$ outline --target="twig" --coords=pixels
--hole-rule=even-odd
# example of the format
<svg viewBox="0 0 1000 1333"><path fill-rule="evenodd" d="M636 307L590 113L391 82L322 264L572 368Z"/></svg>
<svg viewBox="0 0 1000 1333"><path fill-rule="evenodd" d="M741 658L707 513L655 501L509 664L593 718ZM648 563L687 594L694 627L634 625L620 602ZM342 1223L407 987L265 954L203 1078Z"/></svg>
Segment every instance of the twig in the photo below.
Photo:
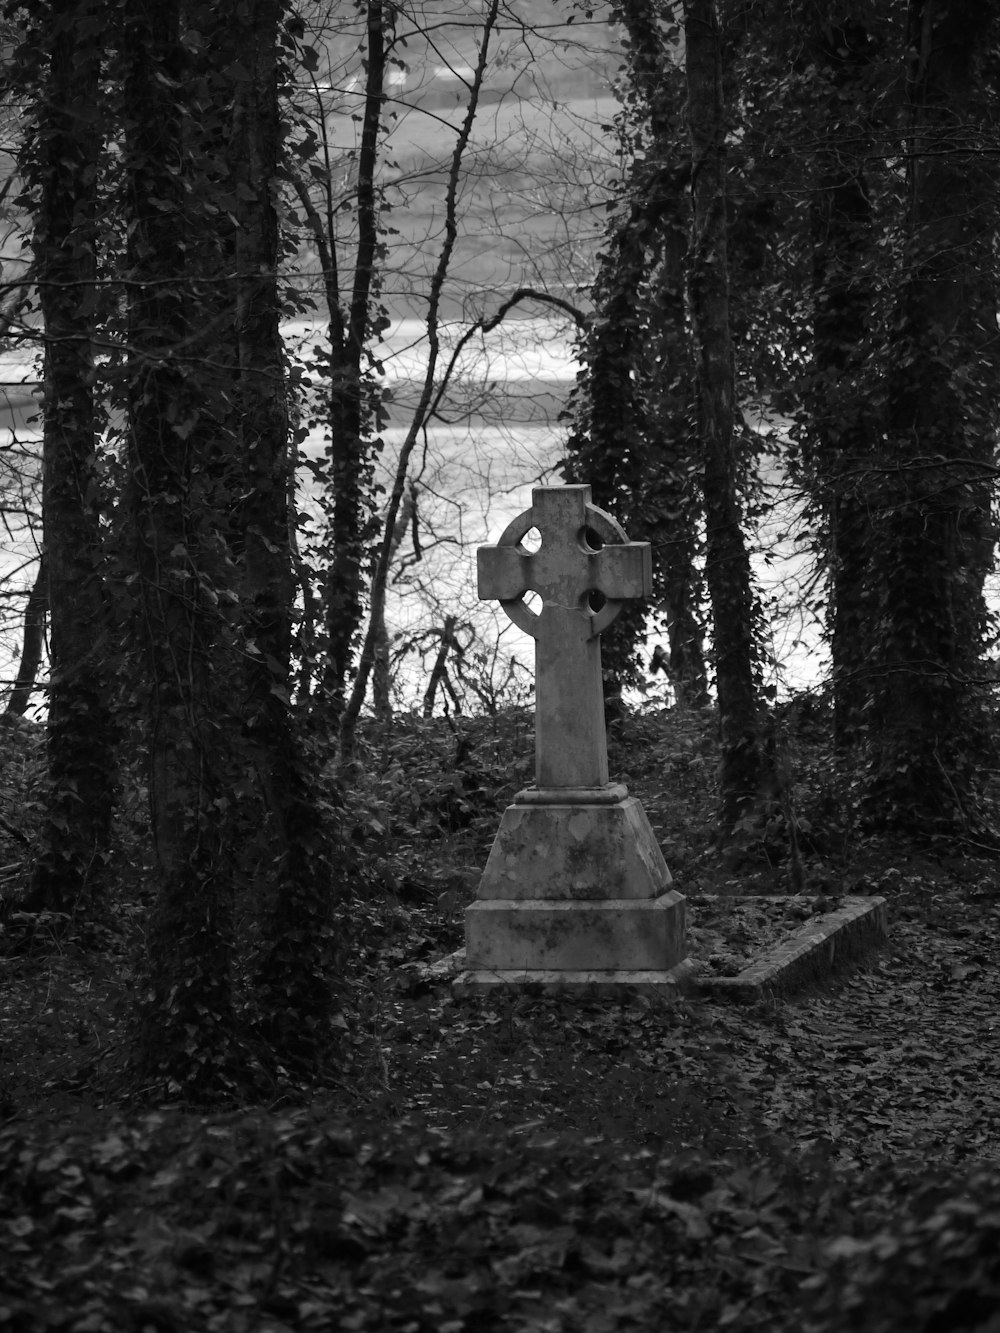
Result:
<svg viewBox="0 0 1000 1333"><path fill-rule="evenodd" d="M31 847L31 840L25 833L0 815L0 827L16 840L25 846ZM13 867L4 867L3 870L9 869Z"/></svg>

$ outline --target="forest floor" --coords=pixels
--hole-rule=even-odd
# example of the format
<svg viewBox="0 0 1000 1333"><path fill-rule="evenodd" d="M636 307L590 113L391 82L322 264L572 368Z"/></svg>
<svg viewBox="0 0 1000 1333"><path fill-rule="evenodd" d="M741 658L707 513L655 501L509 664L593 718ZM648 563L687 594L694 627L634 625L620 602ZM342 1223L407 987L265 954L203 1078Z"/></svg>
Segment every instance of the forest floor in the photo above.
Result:
<svg viewBox="0 0 1000 1333"><path fill-rule="evenodd" d="M667 1001L588 1001L518 996L457 1002L419 967L460 945L462 917L504 803L529 778L530 723L518 715L472 723L406 721L365 739L365 770L348 807L368 867L355 904L351 999L339 1021L336 1069L320 1090L278 1086L268 1104L214 1110L122 1100L116 1075L127 1044L131 964L144 909L133 891L123 890L99 945L56 938L0 962L0 1328L108 1333L124 1330L435 1330L778 1330L786 1332L1000 1330L1000 900L997 863L968 846L914 847L850 834L845 813L824 793L822 747L806 716L790 717L786 742L798 776L796 815L805 852L808 894L877 893L889 899L890 941L878 956L819 990L745 1009L690 993ZM643 801L682 892L788 893L782 830L775 827L737 879L723 867L710 841L713 728L710 717L663 714L629 719L612 744L612 768ZM5 821L29 809L36 740L0 776Z"/></svg>

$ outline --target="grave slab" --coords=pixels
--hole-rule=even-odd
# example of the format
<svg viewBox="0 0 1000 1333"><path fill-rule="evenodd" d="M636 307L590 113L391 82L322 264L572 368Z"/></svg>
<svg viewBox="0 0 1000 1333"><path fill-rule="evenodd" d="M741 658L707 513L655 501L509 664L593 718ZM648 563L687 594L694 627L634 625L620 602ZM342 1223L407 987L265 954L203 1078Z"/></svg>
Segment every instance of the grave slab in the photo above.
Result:
<svg viewBox="0 0 1000 1333"><path fill-rule="evenodd" d="M862 961L886 941L888 930L888 906L883 897L847 897L836 910L811 918L756 958L734 977L711 977L695 971L692 978L697 990L709 996L746 1004L772 997L785 996L818 984Z"/></svg>

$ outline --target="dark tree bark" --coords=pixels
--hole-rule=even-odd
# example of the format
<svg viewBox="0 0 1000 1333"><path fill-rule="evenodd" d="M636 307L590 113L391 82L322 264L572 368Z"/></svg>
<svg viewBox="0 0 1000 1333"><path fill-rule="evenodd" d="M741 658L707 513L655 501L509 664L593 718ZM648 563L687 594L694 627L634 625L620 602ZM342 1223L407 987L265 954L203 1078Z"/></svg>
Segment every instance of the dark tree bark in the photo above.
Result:
<svg viewBox="0 0 1000 1333"><path fill-rule="evenodd" d="M453 615L447 615L439 632L439 646L424 695L422 710L425 719L432 717L435 699L440 689L443 693L448 688L447 662L449 653L460 649L455 633L457 617Z"/></svg>
<svg viewBox="0 0 1000 1333"><path fill-rule="evenodd" d="M44 649L44 636L47 607L48 587L44 556L40 560L36 579L28 596L25 609L22 649L14 684L5 709L6 715L22 717L26 711L35 687Z"/></svg>
<svg viewBox="0 0 1000 1333"><path fill-rule="evenodd" d="M901 285L889 352L887 438L873 559L879 571L879 599L873 618L868 805L873 818L926 831L967 827L972 818L985 730L978 722L975 676L985 637L984 579L993 562L997 356L996 191L994 164L983 152L986 129L995 134L995 108L985 80L995 78L996 7L967 0L911 0L909 8L907 210Z"/></svg>
<svg viewBox="0 0 1000 1333"><path fill-rule="evenodd" d="M277 45L284 0L239 0L237 55L243 72L236 86L231 157L240 215L236 236L240 451L246 476L246 498L241 506L245 547L245 580L252 622L247 631L254 648L253 692L260 709L268 710L267 695L286 713L288 704L269 691L272 684L282 693L288 690L292 641L292 611L295 593L289 523L291 457L277 275L279 239L275 200L281 148L278 90Z"/></svg>
<svg viewBox="0 0 1000 1333"><path fill-rule="evenodd" d="M756 610L737 488L738 476L734 442L734 361L729 319L725 153L725 119L722 90L721 40L714 0L685 0L684 7L693 216L689 277L689 300L697 362L706 532L706 579L712 604L717 687L722 749L719 820L722 837L731 836L737 823L751 813L763 785L767 765L757 689L754 626Z"/></svg>
<svg viewBox="0 0 1000 1333"><path fill-rule="evenodd" d="M658 372L653 397L648 495L655 515L651 528L655 560L661 572L660 598L666 615L669 652L667 670L678 705L700 708L710 702L704 643L704 628L698 610L701 581L695 563L699 547L698 527L703 503L696 460L698 455L694 377L685 298L688 228L679 208L670 210L661 226L660 263L654 275L656 298L652 351ZM684 198L676 184L677 200Z"/></svg>
<svg viewBox="0 0 1000 1333"><path fill-rule="evenodd" d="M236 254L238 278L237 310L241 451L247 478L244 523L244 628L247 643L245 728L262 785L267 818L254 847L260 858L253 870L265 904L264 941L256 972L261 1031L281 1059L313 1067L330 1057L330 1016L336 972L330 921L338 886L315 796L318 776L309 772L294 730L291 708L291 621L295 584L290 534L290 460L277 275L279 237L275 198L281 153L277 50L284 0L240 0L238 11L238 62L244 73L236 87L232 151L240 213Z"/></svg>
<svg viewBox="0 0 1000 1333"><path fill-rule="evenodd" d="M239 774L233 760L234 734L239 725L231 693L239 669L222 593L234 582L221 529L231 495L219 481L220 451L206 448L207 392L198 378L205 329L184 288L193 258L203 254L201 219L192 218L199 183L187 179L181 116L186 64L179 0L129 0L125 7L124 102L128 242L128 423L131 527L139 608L135 626L148 705L149 792L157 897L147 931L144 975L140 983L134 1073L143 1083L203 1100L229 1092L244 1076L243 1062L237 1046L232 994L232 938L235 865L231 808Z"/></svg>
<svg viewBox="0 0 1000 1333"><path fill-rule="evenodd" d="M819 503L824 520L830 583L829 625L831 649L835 744L842 759L851 757L865 723L868 636L865 628L871 612L871 465L878 447L878 408L870 384L874 311L872 264L875 235L867 169L873 130L864 106L869 97L863 80L876 53L874 38L862 20L837 17L836 9L817 11L812 54L824 79L823 129L816 157L816 187L812 193L811 222L813 261L813 381L808 403L815 442L810 468L818 483Z"/></svg>
<svg viewBox="0 0 1000 1333"><path fill-rule="evenodd" d="M566 477L592 484L600 501L626 525L631 538L651 540L654 554L654 600L667 622L669 652L656 656L656 664L665 666L678 701L699 707L708 697L702 626L697 613L699 579L695 567L701 506L694 419L696 395L685 304L685 278L689 224L688 201L689 158L680 115L680 83L671 36L672 7L657 0L628 0L621 10L626 31L629 78L636 100L634 132L642 141L632 165L622 213L615 219L594 291L596 312L581 350L586 368L575 402L575 427L567 444ZM636 645L645 632L645 608L627 609L602 640L606 690L615 697L623 684L637 681Z"/></svg>
<svg viewBox="0 0 1000 1333"><path fill-rule="evenodd" d="M372 699L375 716L383 723L390 724L392 719L390 661L390 642L386 624L384 600L382 600L378 622L374 627L376 632L374 659L372 670ZM412 528L416 535L416 513L417 491L415 484L411 484L403 500L392 531L390 560L394 559L407 533Z"/></svg>
<svg viewBox="0 0 1000 1333"><path fill-rule="evenodd" d="M108 621L102 570L95 418L93 332L96 309L97 162L100 149L99 91L102 5L95 0L50 0L45 26L48 66L42 94L36 145L39 200L34 240L36 268L45 332L43 459L44 564L50 631L50 672L47 729L49 779L42 848L22 910L74 912L98 886L109 842L115 787L115 730L109 705L107 679Z"/></svg>

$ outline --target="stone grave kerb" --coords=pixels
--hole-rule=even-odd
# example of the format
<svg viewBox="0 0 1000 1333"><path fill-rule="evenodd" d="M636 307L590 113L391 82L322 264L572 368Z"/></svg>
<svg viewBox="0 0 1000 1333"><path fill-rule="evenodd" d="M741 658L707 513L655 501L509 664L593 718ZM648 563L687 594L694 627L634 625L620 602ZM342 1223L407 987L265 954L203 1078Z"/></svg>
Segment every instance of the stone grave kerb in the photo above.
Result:
<svg viewBox="0 0 1000 1333"><path fill-rule="evenodd" d="M479 597L498 600L510 619L534 638L536 660L535 785L519 792L504 813L473 904L466 913L465 972L456 979L456 992L538 984L558 990L642 985L646 989L670 982L685 953L685 899L670 887L670 874L640 802L609 778L599 638L627 600L649 596L652 584L650 544L630 541L617 521L591 503L590 486L534 487L531 507L509 524L496 544L478 550ZM528 550L522 541L532 528L540 534L538 550ZM536 612L524 599L535 592L542 603Z"/></svg>

